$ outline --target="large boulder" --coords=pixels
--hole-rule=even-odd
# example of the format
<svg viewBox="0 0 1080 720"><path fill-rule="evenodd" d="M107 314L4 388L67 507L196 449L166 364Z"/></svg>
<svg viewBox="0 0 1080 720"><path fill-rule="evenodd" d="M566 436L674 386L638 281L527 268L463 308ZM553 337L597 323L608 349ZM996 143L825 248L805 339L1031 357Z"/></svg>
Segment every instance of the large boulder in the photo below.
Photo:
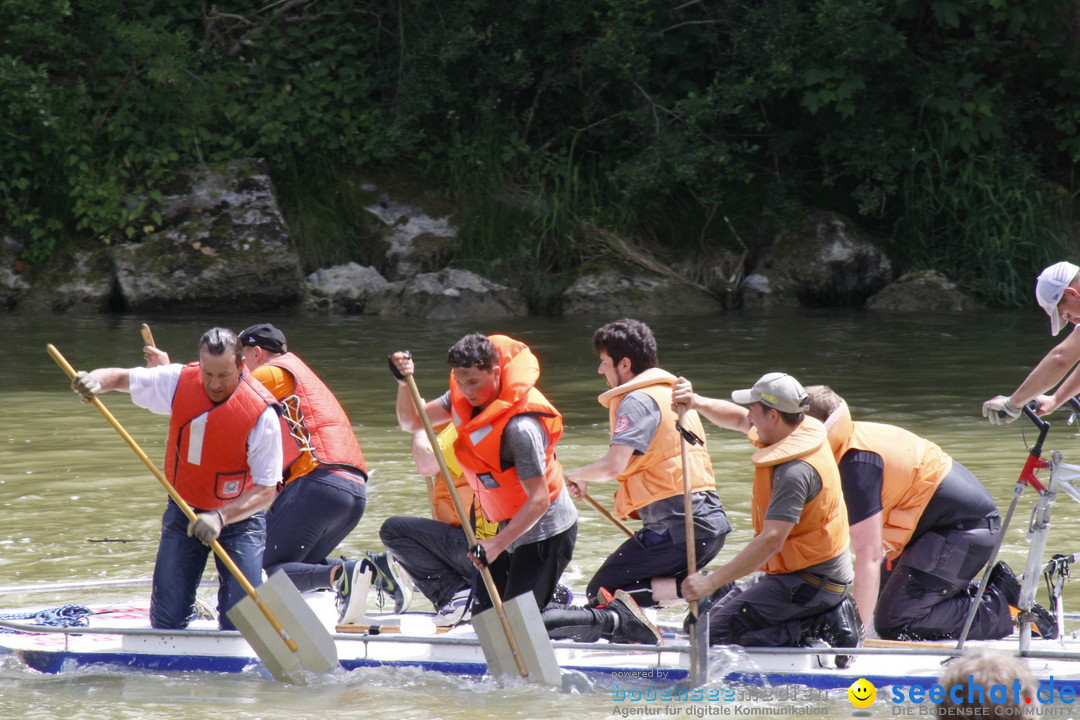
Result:
<svg viewBox="0 0 1080 720"><path fill-rule="evenodd" d="M528 309L519 291L493 282L471 272L458 269L445 269L431 273L422 273L408 279L389 282L374 268L350 264L316 271L309 276L307 282L308 297L304 306L310 310L351 314L422 317L432 319L447 319L477 317L499 318L528 315Z"/></svg>
<svg viewBox="0 0 1080 720"><path fill-rule="evenodd" d="M376 304L380 315L415 316L433 319L450 319L470 317L494 318L523 316L528 314L527 306L520 292L494 282L468 271L457 269L444 269L433 273L424 273L408 280L390 283L386 293Z"/></svg>
<svg viewBox="0 0 1080 720"><path fill-rule="evenodd" d="M741 289L744 306L751 307L767 305L799 305L817 307L862 306L868 298L893 280L893 271L890 261L877 245L841 216L825 212L811 212L805 216L798 230L784 237L769 251L752 274L747 277Z"/></svg>
<svg viewBox="0 0 1080 720"><path fill-rule="evenodd" d="M159 206L164 228L148 234L140 243L117 244L111 251L123 304L130 310L184 309L195 312L225 308L238 312L270 310L299 301L303 284L299 258L293 246L273 192L267 166L263 160L247 159L214 165L199 165L177 173L165 187L160 188L164 196Z"/></svg>
<svg viewBox="0 0 1080 720"><path fill-rule="evenodd" d="M306 281L307 296L304 302L305 309L335 314L377 314L377 308L372 308L374 312L367 312L373 302L381 302L382 297L387 293L390 283L373 267L364 267L354 262L346 264L320 269L309 275Z"/></svg>
<svg viewBox="0 0 1080 720"><path fill-rule="evenodd" d="M64 253L57 253L49 262L44 271L35 273L35 281L18 306L18 310L34 312L46 311L59 312L106 312L117 309L117 291L107 248L103 244Z"/></svg>
<svg viewBox="0 0 1080 720"><path fill-rule="evenodd" d="M580 277L564 291L562 298L562 310L564 315L599 315L617 317L671 314L702 315L722 312L722 303L715 297L671 278L644 272L632 274L610 269Z"/></svg>
<svg viewBox="0 0 1080 720"><path fill-rule="evenodd" d="M960 290L955 284L943 275L933 270L918 270L909 272L867 300L866 305L868 309L908 312L962 312L981 309L985 307L981 302Z"/></svg>
<svg viewBox="0 0 1080 720"><path fill-rule="evenodd" d="M382 225L381 239L385 246L384 274L391 280L401 280L442 269L452 257L458 246L457 230L450 222L449 217L434 217L418 205L395 202L385 195L376 203L366 207L367 211L380 220Z"/></svg>

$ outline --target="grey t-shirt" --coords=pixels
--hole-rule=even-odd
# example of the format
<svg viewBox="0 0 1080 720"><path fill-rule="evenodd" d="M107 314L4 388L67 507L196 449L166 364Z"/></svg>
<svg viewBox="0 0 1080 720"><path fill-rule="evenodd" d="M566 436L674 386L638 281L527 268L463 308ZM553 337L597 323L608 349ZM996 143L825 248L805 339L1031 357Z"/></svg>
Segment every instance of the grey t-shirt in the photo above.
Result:
<svg viewBox="0 0 1080 720"><path fill-rule="evenodd" d="M500 442L500 459L504 467L514 467L520 480L544 475L546 469L545 450L548 440L547 434L541 422L534 416L523 414L513 417L508 421ZM577 509L564 485L561 492L551 503L544 515L507 549L512 552L517 546L547 539L568 529L576 523L578 515ZM439 404L449 411L451 406L449 391L439 398Z"/></svg>
<svg viewBox="0 0 1080 720"><path fill-rule="evenodd" d="M772 489L769 504L766 510L765 519L786 522L797 523L806 504L817 496L822 491L822 480L816 469L804 460L797 459L774 466L771 477ZM827 577L839 583L851 583L854 578L853 565L849 554L846 550L837 557L804 569L808 572Z"/></svg>
<svg viewBox="0 0 1080 720"><path fill-rule="evenodd" d="M662 414L655 400L649 394L633 390L620 400L610 443L632 447L636 456L646 453L660 426ZM685 501L681 494L654 502L637 511L644 527L658 533L669 533L673 543L681 548L686 546ZM695 535L700 539L727 534L731 528L717 493L710 491L694 493L692 497L695 528Z"/></svg>

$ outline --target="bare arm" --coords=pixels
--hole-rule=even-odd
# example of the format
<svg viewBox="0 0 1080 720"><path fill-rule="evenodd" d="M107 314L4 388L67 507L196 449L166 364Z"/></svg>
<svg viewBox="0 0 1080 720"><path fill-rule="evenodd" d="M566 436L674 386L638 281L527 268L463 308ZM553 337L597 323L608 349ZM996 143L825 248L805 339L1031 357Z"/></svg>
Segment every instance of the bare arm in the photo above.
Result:
<svg viewBox="0 0 1080 720"><path fill-rule="evenodd" d="M851 548L855 554L853 595L859 610L860 618L867 632L872 634L874 627L873 617L880 587L880 572L882 557L882 513L878 512L850 527L850 540Z"/></svg>
<svg viewBox="0 0 1080 720"><path fill-rule="evenodd" d="M695 410L715 424L720 427L745 433L751 429L747 418L748 412L746 408L726 400L709 398L694 393L691 383L684 378L679 377L673 388L672 400L675 405L683 404L690 410Z"/></svg>
<svg viewBox="0 0 1080 720"><path fill-rule="evenodd" d="M257 485L219 509L225 524L231 524L245 519L270 505L276 496L276 486Z"/></svg>
<svg viewBox="0 0 1080 720"><path fill-rule="evenodd" d="M415 464L420 475L428 477L437 475L439 471L439 467L432 448L424 429L420 429L412 432L412 457Z"/></svg>
<svg viewBox="0 0 1080 720"><path fill-rule="evenodd" d="M424 430L424 426L412 398L410 389L404 381L399 381L396 403L396 413L399 425L405 432L413 433ZM429 419L434 427L451 421L451 413L446 410L436 400L425 403L425 409ZM391 355L391 360L402 375L414 375L415 368L411 355L402 350Z"/></svg>
<svg viewBox="0 0 1080 720"><path fill-rule="evenodd" d="M568 489L572 497L576 499L582 499L587 491L588 482L608 481L618 476L623 472L633 456L634 449L628 445L620 444L612 444L605 455L599 459L570 473L566 473L564 477L568 484Z"/></svg>
<svg viewBox="0 0 1080 720"><path fill-rule="evenodd" d="M765 519L761 530L738 554L727 563L706 575L695 573L688 576L681 587L684 598L690 601L700 599L707 596L729 582L733 582L757 570L779 552L795 523Z"/></svg>
<svg viewBox="0 0 1080 720"><path fill-rule="evenodd" d="M1080 325L1077 325L1063 341L1056 346L1040 361L1023 382L1009 397L1010 403L1017 408L1022 408L1030 401L1051 388L1069 372L1080 360ZM1080 378L1076 377L1077 373L1074 369L1064 383L1065 392L1080 391ZM1070 397L1060 391L1054 395L1055 399L1060 398L1059 405ZM1052 411L1056 407L1048 409L1040 408L1040 415Z"/></svg>
<svg viewBox="0 0 1080 720"><path fill-rule="evenodd" d="M169 365L171 361L168 353L150 345L146 345L143 349L144 356L146 363L146 367L153 367Z"/></svg>
<svg viewBox="0 0 1080 720"><path fill-rule="evenodd" d="M130 392L130 369L120 368L100 368L88 372L84 371L77 373L71 384L72 390L84 398L83 402L90 402L91 398L99 394L112 391Z"/></svg>

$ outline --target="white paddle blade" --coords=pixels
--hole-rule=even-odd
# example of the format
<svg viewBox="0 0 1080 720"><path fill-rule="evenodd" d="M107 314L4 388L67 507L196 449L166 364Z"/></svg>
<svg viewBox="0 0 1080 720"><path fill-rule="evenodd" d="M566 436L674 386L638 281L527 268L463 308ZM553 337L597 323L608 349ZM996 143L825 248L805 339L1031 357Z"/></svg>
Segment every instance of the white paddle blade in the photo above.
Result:
<svg viewBox="0 0 1080 720"><path fill-rule="evenodd" d="M561 687L562 682L560 669L533 594L527 592L502 603L528 674L527 681L541 683ZM490 672L500 683L522 679L500 620L493 607L472 617L472 623L482 646Z"/></svg>
<svg viewBox="0 0 1080 720"><path fill-rule="evenodd" d="M335 643L329 632L283 571L278 571L256 589L261 601L268 607L297 646L297 651L292 651L252 598L248 595L226 613L269 671L279 681L304 684L304 672L327 673L339 667Z"/></svg>

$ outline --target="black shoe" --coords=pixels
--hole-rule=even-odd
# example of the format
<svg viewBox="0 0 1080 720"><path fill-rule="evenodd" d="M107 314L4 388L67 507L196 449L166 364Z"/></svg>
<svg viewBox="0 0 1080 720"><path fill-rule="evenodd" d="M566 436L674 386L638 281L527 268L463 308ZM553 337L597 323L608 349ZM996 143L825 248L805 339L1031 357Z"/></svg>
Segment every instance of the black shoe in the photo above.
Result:
<svg viewBox="0 0 1080 720"><path fill-rule="evenodd" d="M711 594L698 600L698 613L699 617L708 614L710 608L732 591L736 586L733 581L722 586ZM683 623L683 630L688 633L690 632L690 617L688 613Z"/></svg>
<svg viewBox="0 0 1080 720"><path fill-rule="evenodd" d="M845 595L842 601L830 610L806 620L803 642L808 643L814 639L823 641L833 648L850 647L862 647L864 635L856 604L850 595ZM855 658L849 655L835 655L835 661L837 668L846 668Z"/></svg>
<svg viewBox="0 0 1080 720"><path fill-rule="evenodd" d="M999 561L991 569L988 582L988 587L996 587L1010 606L1017 607L1021 590L1020 583L1011 568L1004 561Z"/></svg>
<svg viewBox="0 0 1080 720"><path fill-rule="evenodd" d="M619 589L615 594L613 600L607 604L606 609L613 611L617 618L617 624L612 633L610 641L614 643L629 643L655 645L662 645L662 638L659 629L647 619L640 607L629 593Z"/></svg>
<svg viewBox="0 0 1080 720"><path fill-rule="evenodd" d="M1037 603L1033 603L1031 610L1033 616L1033 624L1037 630L1040 636L1046 639L1055 639L1058 635L1058 627L1056 619L1053 613Z"/></svg>

